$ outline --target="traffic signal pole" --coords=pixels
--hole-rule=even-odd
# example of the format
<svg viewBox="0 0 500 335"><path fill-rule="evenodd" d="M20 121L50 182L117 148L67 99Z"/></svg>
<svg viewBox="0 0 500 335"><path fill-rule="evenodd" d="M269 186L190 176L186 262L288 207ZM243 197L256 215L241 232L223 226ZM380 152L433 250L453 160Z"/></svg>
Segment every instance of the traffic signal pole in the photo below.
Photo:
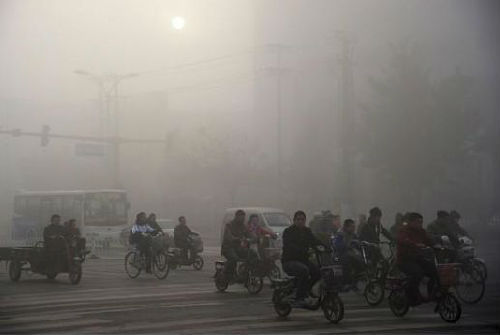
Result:
<svg viewBox="0 0 500 335"><path fill-rule="evenodd" d="M41 141L41 146L47 146L51 139L73 140L98 143L110 144L113 149L112 156L113 154L113 187L117 188L121 187L119 180L120 172L120 164L119 160L120 146L123 144L163 144L167 145L167 139L145 139L123 138L118 136L106 137L87 136L81 135L68 134L50 133L50 127L45 124L39 132L24 131L18 128L5 130L0 129L0 135L10 135L14 137L19 137L23 136L32 137L39 137Z"/></svg>

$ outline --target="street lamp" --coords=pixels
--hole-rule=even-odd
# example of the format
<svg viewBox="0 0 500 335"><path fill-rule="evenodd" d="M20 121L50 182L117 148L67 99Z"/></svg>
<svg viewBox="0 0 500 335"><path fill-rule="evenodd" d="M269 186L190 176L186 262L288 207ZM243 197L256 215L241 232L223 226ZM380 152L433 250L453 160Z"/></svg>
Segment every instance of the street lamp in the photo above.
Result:
<svg viewBox="0 0 500 335"><path fill-rule="evenodd" d="M177 30L181 30L184 28L185 24L185 20L183 17L177 16L171 20L172 26L173 28Z"/></svg>
<svg viewBox="0 0 500 335"><path fill-rule="evenodd" d="M113 119L113 134L112 138L113 150L113 167L114 187L119 188L120 184L119 178L120 174L120 159L119 155L120 149L119 127L118 94L118 87L121 82L126 79L137 77L138 73L130 73L122 75L114 74L106 74L96 75L83 70L79 69L74 71L74 73L85 77L97 83L99 87L99 102L100 120L101 132L108 134L109 133L111 124L109 122L112 117ZM102 115L104 111L106 115ZM102 120L104 116L106 120ZM101 129L105 127L107 130Z"/></svg>

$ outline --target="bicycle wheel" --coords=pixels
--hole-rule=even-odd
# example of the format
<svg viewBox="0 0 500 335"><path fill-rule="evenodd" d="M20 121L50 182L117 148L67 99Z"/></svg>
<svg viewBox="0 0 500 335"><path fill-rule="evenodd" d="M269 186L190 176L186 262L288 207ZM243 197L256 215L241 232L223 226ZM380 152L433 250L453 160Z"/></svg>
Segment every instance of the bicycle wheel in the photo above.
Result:
<svg viewBox="0 0 500 335"><path fill-rule="evenodd" d="M366 300L369 306L377 306L383 301L385 293L384 287L383 283L379 280L371 280L366 286L364 294Z"/></svg>
<svg viewBox="0 0 500 335"><path fill-rule="evenodd" d="M134 250L129 252L128 252L125 257L125 263L124 261L125 270L128 276L133 279L137 277L138 277L142 270L140 255L135 251Z"/></svg>
<svg viewBox="0 0 500 335"><path fill-rule="evenodd" d="M462 312L460 303L457 298L453 294L447 293L439 300L438 305L438 311L442 319L447 322L453 323L457 322L460 318Z"/></svg>
<svg viewBox="0 0 500 335"><path fill-rule="evenodd" d="M198 255L196 255L193 262L193 268L198 271L200 271L203 267L204 265L204 261L202 257Z"/></svg>
<svg viewBox="0 0 500 335"><path fill-rule="evenodd" d="M485 281L479 270L475 267L469 266L464 267L460 267L458 271L458 282L455 288L459 299L465 303L470 304L474 304L478 302L483 298L485 291Z"/></svg>
<svg viewBox="0 0 500 335"><path fill-rule="evenodd" d="M167 276L169 272L169 265L166 253L163 251L158 251L152 258L152 271L155 276L159 279L165 279Z"/></svg>
<svg viewBox="0 0 500 335"><path fill-rule="evenodd" d="M472 262L472 266L478 270L481 274L485 281L487 279L488 273L486 265L484 262L479 260L475 258L474 258L470 261Z"/></svg>
<svg viewBox="0 0 500 335"><path fill-rule="evenodd" d="M228 287L229 283L225 275L222 270L217 270L215 275L214 278L215 285L218 291L220 292L224 292Z"/></svg>

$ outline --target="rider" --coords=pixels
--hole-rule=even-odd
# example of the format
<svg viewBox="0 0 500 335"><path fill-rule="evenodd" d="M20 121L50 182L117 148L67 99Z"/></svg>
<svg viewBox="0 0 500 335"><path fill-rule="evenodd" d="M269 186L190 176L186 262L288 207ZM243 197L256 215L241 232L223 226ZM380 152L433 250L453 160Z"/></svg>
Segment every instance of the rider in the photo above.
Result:
<svg viewBox="0 0 500 335"><path fill-rule="evenodd" d="M422 227L423 223L423 218L421 214L417 213L410 213L408 217L408 224L401 229L398 235L397 242L397 255L396 261L400 270L408 276L409 284L407 290L407 295L412 306L419 304L420 297L418 289L421 280L424 276L428 276L430 280L428 284L428 291L430 296L434 285L440 285L435 264L424 256L421 251L426 247L432 247L433 241Z"/></svg>
<svg viewBox="0 0 500 335"><path fill-rule="evenodd" d="M233 277L238 259L246 259L253 260L257 259L257 255L253 250L249 248L246 239L256 239L250 232L244 222L246 214L243 210L239 209L235 213L233 220L225 225L224 230L221 252L222 254L227 260L225 268L225 275L230 279Z"/></svg>
<svg viewBox="0 0 500 335"><path fill-rule="evenodd" d="M306 227L306 214L299 210L294 215L293 224L284 230L283 235L283 249L281 258L283 269L288 275L296 277L297 281L297 289L296 298L294 304L298 307L307 305L305 300L309 291L320 277L320 272L317 266L310 262L308 252L310 248L314 248L323 244L313 235L310 228Z"/></svg>
<svg viewBox="0 0 500 335"><path fill-rule="evenodd" d="M366 224L367 220L367 218L365 214L359 214L358 219L358 223L357 232L356 230L358 237Z"/></svg>
<svg viewBox="0 0 500 335"><path fill-rule="evenodd" d="M365 265L361 256L356 250L357 238L355 231L355 222L351 219L345 219L342 230L337 233L334 238L333 243L336 255L340 258L341 263L344 269L345 277L345 282L352 282L353 275L362 272Z"/></svg>
<svg viewBox="0 0 500 335"><path fill-rule="evenodd" d="M80 231L76 225L76 219L71 219L64 223L64 229L63 234L69 244L73 246L74 241L75 254L78 255L82 253L85 249L86 239L82 237Z"/></svg>
<svg viewBox="0 0 500 335"><path fill-rule="evenodd" d="M178 225L174 229L174 242L176 247L181 249L181 256L183 260L188 260L188 252L191 248L191 244L189 240L189 235L193 233L187 225L186 220L184 216L180 216L178 219ZM193 253L192 250L189 254L189 257L192 257Z"/></svg>
<svg viewBox="0 0 500 335"><path fill-rule="evenodd" d="M63 227L60 223L61 219L60 215L56 214L55 214L53 215L52 215L50 220L50 224L44 228L43 235L45 243L46 242L50 241L58 236L63 234L64 230Z"/></svg>
<svg viewBox="0 0 500 335"><path fill-rule="evenodd" d="M340 218L338 215L334 215L330 210L324 210L314 216L312 221L309 223L309 227L316 238L322 242L323 244L328 245L332 236L338 231L340 224Z"/></svg>
<svg viewBox="0 0 500 335"><path fill-rule="evenodd" d="M431 223L427 226L427 232L438 242L440 241L442 236L447 236L454 248L458 248L459 244L458 238L456 232L452 229L450 213L440 209L437 213L437 218Z"/></svg>
<svg viewBox="0 0 500 335"><path fill-rule="evenodd" d="M359 239L370 243L379 244L380 242L380 234L384 235L391 242L393 238L389 231L384 228L381 223L382 212L377 206L369 210L369 216L367 222L364 226L359 235ZM383 258L379 248L369 248L367 251L369 257L371 261L375 263Z"/></svg>
<svg viewBox="0 0 500 335"><path fill-rule="evenodd" d="M450 213L450 229L454 232L456 236L465 236L470 238L469 234L467 232L459 223L461 216L456 210L452 210Z"/></svg>
<svg viewBox="0 0 500 335"><path fill-rule="evenodd" d="M269 247L269 241L266 237L276 238L277 234L270 229L259 224L259 216L256 214L250 214L247 226L249 232L258 238L258 247L260 256L262 257L264 248Z"/></svg>
<svg viewBox="0 0 500 335"><path fill-rule="evenodd" d="M403 221L404 216L402 213L398 212L395 216L395 222L390 228L390 232L394 240L395 239L396 239L398 235L399 231L404 225L404 219Z"/></svg>
<svg viewBox="0 0 500 335"><path fill-rule="evenodd" d="M51 259L55 262L51 265L57 266L56 265L63 261L60 256L61 252L65 247L63 240L57 239L64 234L64 227L60 224L61 218L59 214L53 214L50 220L50 224L44 228L43 234L44 240L44 244L47 252L49 256L48 259Z"/></svg>
<svg viewBox="0 0 500 335"><path fill-rule="evenodd" d="M147 224L147 218L145 212L141 212L136 215L136 219L135 223L132 227L130 237L130 243L136 245L139 250L141 254L146 256L146 272L151 273L150 258L151 260L150 248L152 243L152 239L151 235L156 231Z"/></svg>
<svg viewBox="0 0 500 335"><path fill-rule="evenodd" d="M154 213L150 213L146 221L147 225L148 225L155 230L155 234L159 233L163 233L163 231L160 225L158 224L156 214Z"/></svg>

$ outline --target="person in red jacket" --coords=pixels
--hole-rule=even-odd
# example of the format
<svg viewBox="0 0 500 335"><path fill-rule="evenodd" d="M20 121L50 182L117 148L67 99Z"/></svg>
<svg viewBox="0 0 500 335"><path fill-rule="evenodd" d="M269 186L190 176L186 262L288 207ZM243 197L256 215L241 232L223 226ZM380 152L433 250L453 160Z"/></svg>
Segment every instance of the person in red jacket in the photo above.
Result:
<svg viewBox="0 0 500 335"><path fill-rule="evenodd" d="M418 287L423 277L426 276L430 278L428 286L429 295L431 296L434 287L439 284L437 270L432 258L428 257L424 251L425 247L432 247L432 240L423 228L423 217L418 213L411 213L408 217L408 224L400 229L397 239L397 262L399 269L408 276L409 282L407 294L411 305L417 305L421 297L418 290ZM433 249L428 249L430 253Z"/></svg>

